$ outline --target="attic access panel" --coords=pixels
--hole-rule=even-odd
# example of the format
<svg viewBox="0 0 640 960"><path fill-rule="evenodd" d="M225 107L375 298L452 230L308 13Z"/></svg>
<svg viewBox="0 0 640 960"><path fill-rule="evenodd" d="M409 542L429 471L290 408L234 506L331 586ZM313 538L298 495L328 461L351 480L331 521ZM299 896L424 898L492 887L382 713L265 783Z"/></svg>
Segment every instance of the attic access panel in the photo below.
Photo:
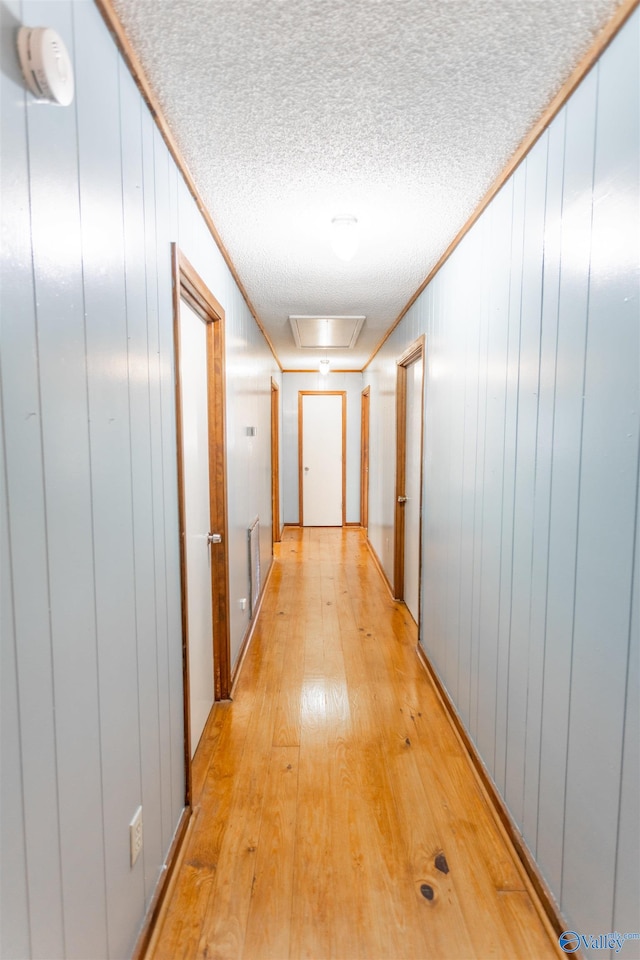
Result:
<svg viewBox="0 0 640 960"><path fill-rule="evenodd" d="M297 347L303 349L350 349L354 347L366 316L289 316L293 334Z"/></svg>

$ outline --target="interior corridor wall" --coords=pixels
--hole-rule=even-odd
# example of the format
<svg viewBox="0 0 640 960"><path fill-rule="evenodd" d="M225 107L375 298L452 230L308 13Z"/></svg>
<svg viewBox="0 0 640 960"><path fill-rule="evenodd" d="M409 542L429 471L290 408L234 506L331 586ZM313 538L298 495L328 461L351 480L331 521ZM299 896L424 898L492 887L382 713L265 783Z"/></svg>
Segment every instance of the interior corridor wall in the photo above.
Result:
<svg viewBox="0 0 640 960"><path fill-rule="evenodd" d="M258 514L263 525L261 557L265 575L270 564L270 379L280 372L177 170L92 0L10 0L0 4L2 200L0 558L2 651L0 953L3 958L122 958L130 955L179 818L184 800L181 632L170 242L177 241L226 311L229 532L232 656L236 657L248 624L237 600L248 595L247 527ZM14 49L19 25L49 25L60 33L74 61L77 100L69 109L40 104L25 92ZM129 823L139 803L143 805L144 851L134 867L129 866Z"/></svg>
<svg viewBox="0 0 640 960"><path fill-rule="evenodd" d="M282 482L284 505L284 523L295 524L299 523L299 506L298 401L299 391L345 391L347 404L346 471L346 523L360 523L360 466L361 444L361 396L363 381L361 373L331 373L326 376L316 373L301 373L285 372L282 376L283 381L282 412L283 421L282 444L283 465Z"/></svg>
<svg viewBox="0 0 640 960"><path fill-rule="evenodd" d="M639 931L638 662L639 625L638 504L640 369L638 170L640 116L638 70L640 14L637 10L405 317L364 374L371 387L371 479L369 535L390 579L393 571L394 472L387 452L395 446L395 362L414 339L426 333L426 381L421 641L572 928L583 933Z"/></svg>

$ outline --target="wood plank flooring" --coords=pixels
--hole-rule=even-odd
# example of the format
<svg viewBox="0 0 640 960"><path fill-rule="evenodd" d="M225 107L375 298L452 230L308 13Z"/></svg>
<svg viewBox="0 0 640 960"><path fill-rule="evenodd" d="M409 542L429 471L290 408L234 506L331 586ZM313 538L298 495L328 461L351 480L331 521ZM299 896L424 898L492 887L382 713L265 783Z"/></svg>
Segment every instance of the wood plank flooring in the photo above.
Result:
<svg viewBox="0 0 640 960"><path fill-rule="evenodd" d="M496 824L460 744L415 651L416 627L403 604L393 603L368 552L360 529L287 529L280 545L253 639L231 703L215 705L194 762L194 822L164 919L152 941L149 956L156 960L202 959L291 960L447 960L543 958L562 956L529 891L514 854Z"/></svg>

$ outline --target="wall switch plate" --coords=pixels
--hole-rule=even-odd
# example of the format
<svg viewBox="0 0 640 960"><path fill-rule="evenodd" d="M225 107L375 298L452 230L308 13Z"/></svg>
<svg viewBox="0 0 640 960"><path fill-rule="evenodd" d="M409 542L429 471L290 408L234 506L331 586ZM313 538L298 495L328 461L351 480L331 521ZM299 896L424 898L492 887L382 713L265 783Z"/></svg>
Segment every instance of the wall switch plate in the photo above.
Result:
<svg viewBox="0 0 640 960"><path fill-rule="evenodd" d="M246 610L247 602L247 598L243 598L239 600L239 606L242 611Z"/></svg>
<svg viewBox="0 0 640 960"><path fill-rule="evenodd" d="M130 841L130 865L133 867L142 849L143 843L143 833L142 806L139 806L136 811L132 820L129 825Z"/></svg>

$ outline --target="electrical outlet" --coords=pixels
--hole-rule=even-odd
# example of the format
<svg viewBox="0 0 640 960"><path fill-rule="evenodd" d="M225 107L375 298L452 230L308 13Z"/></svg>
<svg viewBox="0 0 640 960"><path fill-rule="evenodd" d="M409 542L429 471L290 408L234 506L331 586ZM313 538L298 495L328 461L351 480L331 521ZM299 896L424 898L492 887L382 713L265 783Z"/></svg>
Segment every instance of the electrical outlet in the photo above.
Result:
<svg viewBox="0 0 640 960"><path fill-rule="evenodd" d="M133 867L142 849L143 843L143 833L142 806L139 806L136 811L132 820L129 825L130 841L130 865Z"/></svg>

